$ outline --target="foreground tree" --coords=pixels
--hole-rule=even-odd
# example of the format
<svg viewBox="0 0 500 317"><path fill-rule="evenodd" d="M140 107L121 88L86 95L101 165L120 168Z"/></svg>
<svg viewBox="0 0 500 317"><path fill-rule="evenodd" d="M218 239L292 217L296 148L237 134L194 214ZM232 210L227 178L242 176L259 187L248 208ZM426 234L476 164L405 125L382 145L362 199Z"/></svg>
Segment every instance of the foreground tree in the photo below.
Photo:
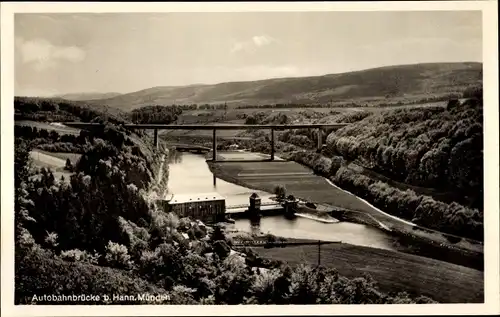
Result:
<svg viewBox="0 0 500 317"><path fill-rule="evenodd" d="M283 201L286 197L286 188L282 185L277 185L274 189L274 194L276 195L276 199L279 201Z"/></svg>

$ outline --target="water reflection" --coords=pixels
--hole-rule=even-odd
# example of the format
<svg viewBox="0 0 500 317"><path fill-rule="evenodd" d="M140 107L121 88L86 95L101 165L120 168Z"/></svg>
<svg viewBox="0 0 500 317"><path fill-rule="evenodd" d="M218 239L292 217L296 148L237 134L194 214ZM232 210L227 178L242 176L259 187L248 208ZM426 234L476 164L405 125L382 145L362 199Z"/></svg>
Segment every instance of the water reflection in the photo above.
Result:
<svg viewBox="0 0 500 317"><path fill-rule="evenodd" d="M233 184L217 178L215 183L214 176L209 169L204 156L185 152L180 152L172 151L172 159L169 164L169 179L168 184L169 192L180 194L217 192L226 198L226 205L230 206L235 205L248 204L250 195L255 192L265 201L271 194L261 191L257 191Z"/></svg>
<svg viewBox="0 0 500 317"><path fill-rule="evenodd" d="M168 163L171 164L178 164L182 163L182 157L183 159L182 153L175 150L176 149L171 149L169 152L168 159Z"/></svg>

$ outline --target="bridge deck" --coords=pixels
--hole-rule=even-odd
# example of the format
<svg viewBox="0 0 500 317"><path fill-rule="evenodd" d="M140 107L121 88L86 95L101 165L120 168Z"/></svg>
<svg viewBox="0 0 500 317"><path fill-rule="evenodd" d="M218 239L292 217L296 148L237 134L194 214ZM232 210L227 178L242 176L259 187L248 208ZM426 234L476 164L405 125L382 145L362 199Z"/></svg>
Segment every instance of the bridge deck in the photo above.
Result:
<svg viewBox="0 0 500 317"><path fill-rule="evenodd" d="M232 209L243 208L247 208L250 206L247 204L240 204L238 205L234 205L226 206L226 209ZM280 207L282 206L278 203L261 203L261 207L270 206L276 207Z"/></svg>
<svg viewBox="0 0 500 317"><path fill-rule="evenodd" d="M211 151L212 149L204 147L190 146L175 146L173 147L175 150L184 151Z"/></svg>
<svg viewBox="0 0 500 317"><path fill-rule="evenodd" d="M260 210L264 212L277 211L281 211L285 208L280 205L269 205L267 206L261 206L261 208ZM244 213L248 208L248 206L244 206L246 207L236 208L226 208L226 214L237 214Z"/></svg>
<svg viewBox="0 0 500 317"><path fill-rule="evenodd" d="M347 123L338 123L334 124L303 124L281 125L271 125L267 124L261 125L230 124L202 125L191 124L181 125L151 124L123 124L123 127L130 129L146 129L169 130L230 130L253 129L273 129L277 130L286 129L298 129L321 128L341 128L350 125ZM104 125L98 123L72 122L66 122L62 124L72 127L82 128L91 127L100 127Z"/></svg>

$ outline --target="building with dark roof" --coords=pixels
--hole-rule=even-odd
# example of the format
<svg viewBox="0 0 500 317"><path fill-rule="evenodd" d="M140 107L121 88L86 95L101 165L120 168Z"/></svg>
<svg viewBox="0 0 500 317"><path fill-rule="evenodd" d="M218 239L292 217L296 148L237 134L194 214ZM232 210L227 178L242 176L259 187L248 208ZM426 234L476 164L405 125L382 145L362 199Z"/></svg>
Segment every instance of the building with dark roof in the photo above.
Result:
<svg viewBox="0 0 500 317"><path fill-rule="evenodd" d="M202 194L174 194L170 200L164 202L166 211L173 212L181 218L185 217L189 217L200 220L207 223L215 223L224 221L226 208L224 197L217 193L206 193Z"/></svg>

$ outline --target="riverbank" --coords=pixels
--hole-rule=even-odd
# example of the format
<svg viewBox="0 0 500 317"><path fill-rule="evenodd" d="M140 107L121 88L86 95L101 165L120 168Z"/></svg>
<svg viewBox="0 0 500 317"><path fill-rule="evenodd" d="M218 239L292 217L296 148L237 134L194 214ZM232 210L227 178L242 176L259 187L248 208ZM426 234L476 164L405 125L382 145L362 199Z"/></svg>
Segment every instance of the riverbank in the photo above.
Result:
<svg viewBox="0 0 500 317"><path fill-rule="evenodd" d="M340 221L332 217L326 218L319 217L313 214L303 213L295 213L295 216L300 217L301 217L325 223L337 223Z"/></svg>
<svg viewBox="0 0 500 317"><path fill-rule="evenodd" d="M240 164L231 162L217 163L207 161L209 168L215 176L225 181L256 190L266 191L271 193L277 184L284 185L287 190L287 194L291 194L300 199L317 203L325 204L337 207L332 216L340 220L360 223L376 227L397 238L400 244L408 248L409 253L440 260L476 269L483 270L484 264L482 246L473 245L464 240L453 244L444 236L438 233L420 229L416 226L386 214L350 193L341 189L319 176L314 175L307 177L280 176L271 167L272 162L260 163L250 163ZM298 171L299 163L291 162L293 165L286 163L274 163L279 165L279 173L289 168ZM266 172L274 176L266 178L259 172L259 168L264 169L261 164L266 164ZM251 176L252 173L259 173L259 176ZM245 177L241 174L250 175Z"/></svg>
<svg viewBox="0 0 500 317"><path fill-rule="evenodd" d="M308 207L305 202L299 202L297 209L294 214L295 216L309 219L325 223L337 223L340 221L330 215L330 207L322 205L318 205L313 208Z"/></svg>

